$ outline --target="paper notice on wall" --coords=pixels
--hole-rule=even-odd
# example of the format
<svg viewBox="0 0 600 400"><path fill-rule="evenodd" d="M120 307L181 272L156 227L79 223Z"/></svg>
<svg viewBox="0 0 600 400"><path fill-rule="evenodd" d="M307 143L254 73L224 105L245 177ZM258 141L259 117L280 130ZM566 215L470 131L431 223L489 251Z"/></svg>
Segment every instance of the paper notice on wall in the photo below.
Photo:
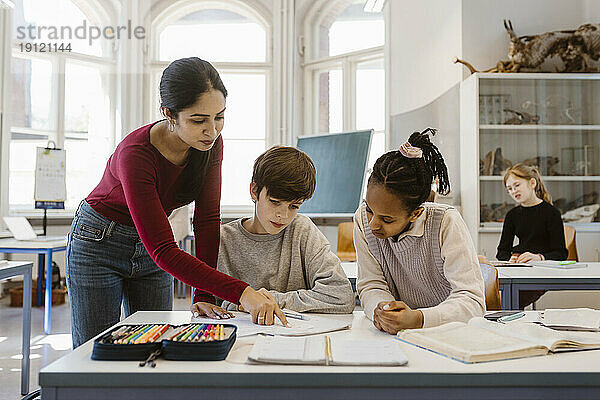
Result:
<svg viewBox="0 0 600 400"><path fill-rule="evenodd" d="M66 199L66 151L59 149L50 149L39 147L37 149L35 177L35 186L34 197L36 202L64 202Z"/></svg>

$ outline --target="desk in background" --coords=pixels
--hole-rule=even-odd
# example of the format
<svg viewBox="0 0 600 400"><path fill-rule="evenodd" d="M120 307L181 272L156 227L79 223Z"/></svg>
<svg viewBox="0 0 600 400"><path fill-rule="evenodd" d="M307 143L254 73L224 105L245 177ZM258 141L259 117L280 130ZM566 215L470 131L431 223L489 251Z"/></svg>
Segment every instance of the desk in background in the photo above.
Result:
<svg viewBox="0 0 600 400"><path fill-rule="evenodd" d="M473 364L465 364L405 343L397 342L410 361L407 366L395 367L280 365L247 364L247 357L256 336L239 338L225 361L197 362L158 360L156 368L140 367L133 361L94 361L90 359L93 339L41 370L39 380L44 400L71 399L118 399L179 398L284 398L288 400L312 398L376 399L382 398L441 399L477 398L497 399L506 398L534 398L555 399L600 398L600 350L561 353L547 356ZM363 340L395 340L392 336L377 330L360 310L351 315L331 315L327 317L352 321L352 330L329 333L333 337L344 337ZM189 311L165 312L136 312L119 324L170 323L179 324L191 321Z"/></svg>
<svg viewBox="0 0 600 400"><path fill-rule="evenodd" d="M509 309L519 310L519 294L521 290L545 290L549 291L558 290L600 290L600 262L586 262L587 268L567 269L561 270L556 268L534 267L498 267L499 274L508 278L510 289L507 293L507 297L510 297L510 305ZM503 309L506 309L504 304L505 296L503 291L502 302L503 300Z"/></svg>
<svg viewBox="0 0 600 400"><path fill-rule="evenodd" d="M498 278L499 276L499 286L501 293L502 309L508 310L512 309L511 306L511 279L503 273L499 271ZM343 269L351 284L354 291L356 292L357 266L357 262L341 262Z"/></svg>
<svg viewBox="0 0 600 400"><path fill-rule="evenodd" d="M44 334L51 334L51 318L52 296L52 259L53 253L66 250L66 238L56 241L20 241L13 239L0 239L0 253L9 253L38 254L38 270L37 293L37 305L41 306L43 268L45 259L46 269L45 309L44 312Z"/></svg>
<svg viewBox="0 0 600 400"><path fill-rule="evenodd" d="M32 272L33 262L25 262L11 261L4 265L0 265L0 280L6 279L20 275L23 275L23 306L22 329L22 351L21 374L21 394L26 395L29 391L30 361L31 314L32 282Z"/></svg>

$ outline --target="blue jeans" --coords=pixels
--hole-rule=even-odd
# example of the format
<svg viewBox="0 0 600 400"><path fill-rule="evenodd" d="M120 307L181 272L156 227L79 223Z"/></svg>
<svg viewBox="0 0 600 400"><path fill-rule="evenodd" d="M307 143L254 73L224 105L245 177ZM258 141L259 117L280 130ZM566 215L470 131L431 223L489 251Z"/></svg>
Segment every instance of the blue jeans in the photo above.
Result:
<svg viewBox="0 0 600 400"><path fill-rule="evenodd" d="M69 232L66 253L66 278L71 311L71 324L73 344L74 349L120 321L121 302L126 316L141 310L171 310L173 302L173 277L158 267L151 258L141 241L135 227L120 224L110 220L94 210L84 199L76 213Z"/></svg>

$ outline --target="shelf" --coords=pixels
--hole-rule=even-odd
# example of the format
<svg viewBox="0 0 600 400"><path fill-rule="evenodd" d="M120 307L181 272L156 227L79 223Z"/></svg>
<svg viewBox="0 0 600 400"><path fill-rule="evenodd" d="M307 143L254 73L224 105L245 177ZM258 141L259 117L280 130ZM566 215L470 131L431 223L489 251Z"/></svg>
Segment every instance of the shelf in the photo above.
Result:
<svg viewBox="0 0 600 400"><path fill-rule="evenodd" d="M596 130L600 131L600 125L551 125L529 124L515 125L493 124L483 124L479 126L481 130Z"/></svg>
<svg viewBox="0 0 600 400"><path fill-rule="evenodd" d="M574 181L572 182L589 181L600 181L600 176L542 176L542 181L564 181L569 182ZM491 176L479 176L480 181L503 181L503 176L498 176L495 175Z"/></svg>

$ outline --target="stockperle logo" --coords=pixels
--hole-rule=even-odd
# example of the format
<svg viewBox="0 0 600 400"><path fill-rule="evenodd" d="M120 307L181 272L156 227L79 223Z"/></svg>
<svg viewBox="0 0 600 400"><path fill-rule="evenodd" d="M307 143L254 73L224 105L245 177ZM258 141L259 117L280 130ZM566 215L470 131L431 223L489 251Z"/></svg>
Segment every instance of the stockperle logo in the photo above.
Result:
<svg viewBox="0 0 600 400"><path fill-rule="evenodd" d="M98 26L89 24L84 19L81 24L76 26L66 26L24 25L16 26L17 39L25 41L43 41L47 40L58 41L72 40L74 38L82 40L87 40L90 46L96 40L103 38L109 40L132 39L136 39L140 40L146 37L144 26L133 26L132 21L129 19L126 25L114 26ZM0 0L1 3L9 0Z"/></svg>

